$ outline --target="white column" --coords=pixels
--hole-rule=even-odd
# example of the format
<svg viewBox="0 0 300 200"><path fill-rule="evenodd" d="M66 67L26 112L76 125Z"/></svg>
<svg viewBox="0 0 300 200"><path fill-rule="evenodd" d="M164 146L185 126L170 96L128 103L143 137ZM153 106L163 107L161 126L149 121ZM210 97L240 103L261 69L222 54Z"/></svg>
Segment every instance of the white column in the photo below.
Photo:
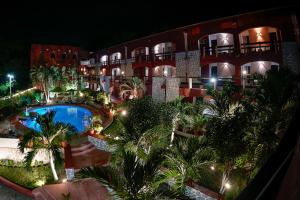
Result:
<svg viewBox="0 0 300 200"><path fill-rule="evenodd" d="M192 78L188 78L189 89L193 88L192 87Z"/></svg>

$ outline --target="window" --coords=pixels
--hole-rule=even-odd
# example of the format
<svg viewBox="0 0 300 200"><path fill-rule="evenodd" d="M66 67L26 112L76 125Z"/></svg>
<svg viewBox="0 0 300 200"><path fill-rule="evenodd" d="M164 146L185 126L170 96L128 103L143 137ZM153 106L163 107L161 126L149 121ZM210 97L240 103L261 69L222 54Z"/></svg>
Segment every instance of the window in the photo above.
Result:
<svg viewBox="0 0 300 200"><path fill-rule="evenodd" d="M279 70L279 66L277 65L271 65L271 70L274 71L278 71Z"/></svg>
<svg viewBox="0 0 300 200"><path fill-rule="evenodd" d="M63 53L61 56L62 60L65 60L66 58L66 53Z"/></svg>
<svg viewBox="0 0 300 200"><path fill-rule="evenodd" d="M247 74L249 75L251 71L250 70L250 66L246 66L245 65L244 70L246 70Z"/></svg>
<svg viewBox="0 0 300 200"><path fill-rule="evenodd" d="M145 67L145 76L148 77L149 75L149 68L147 67Z"/></svg>
<svg viewBox="0 0 300 200"><path fill-rule="evenodd" d="M72 59L75 60L77 59L77 55L75 54L74 53Z"/></svg>
<svg viewBox="0 0 300 200"><path fill-rule="evenodd" d="M211 69L211 77L217 78L217 66L212 66Z"/></svg>

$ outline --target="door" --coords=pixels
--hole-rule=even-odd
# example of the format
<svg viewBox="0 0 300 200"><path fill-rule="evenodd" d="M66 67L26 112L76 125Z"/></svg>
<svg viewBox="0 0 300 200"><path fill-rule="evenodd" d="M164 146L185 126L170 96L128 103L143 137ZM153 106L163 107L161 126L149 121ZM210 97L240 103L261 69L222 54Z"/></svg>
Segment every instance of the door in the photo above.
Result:
<svg viewBox="0 0 300 200"><path fill-rule="evenodd" d="M211 77L217 78L217 66L211 66Z"/></svg>
<svg viewBox="0 0 300 200"><path fill-rule="evenodd" d="M211 55L215 55L216 54L217 40L211 40Z"/></svg>
<svg viewBox="0 0 300 200"><path fill-rule="evenodd" d="M272 51L276 51L277 36L276 32L271 32L270 34L269 32L270 44L270 50Z"/></svg>

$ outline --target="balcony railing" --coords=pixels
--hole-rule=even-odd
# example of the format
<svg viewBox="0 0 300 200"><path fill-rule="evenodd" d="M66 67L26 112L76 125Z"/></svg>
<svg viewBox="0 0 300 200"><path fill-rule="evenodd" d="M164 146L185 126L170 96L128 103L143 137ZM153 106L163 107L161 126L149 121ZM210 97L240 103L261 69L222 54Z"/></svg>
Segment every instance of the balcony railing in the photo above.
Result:
<svg viewBox="0 0 300 200"><path fill-rule="evenodd" d="M139 55L135 57L132 57L132 62L136 63L145 62L155 61L168 60L175 60L175 54L174 52L171 52L167 53L163 53L148 55Z"/></svg>
<svg viewBox="0 0 300 200"><path fill-rule="evenodd" d="M168 52L170 53L165 53L153 54L153 61L166 60L174 60L175 58L175 54L172 52Z"/></svg>
<svg viewBox="0 0 300 200"><path fill-rule="evenodd" d="M225 46L221 46L209 47L203 46L201 50L201 55L204 57L210 55L214 55L218 56L220 54L230 54L234 53L234 46L232 45L223 45Z"/></svg>
<svg viewBox="0 0 300 200"><path fill-rule="evenodd" d="M280 51L280 42L276 41L270 42L270 41L268 42L263 42L249 43L245 43L241 44L241 53L248 54L246 53L256 52L260 52L269 51L274 52L276 53Z"/></svg>

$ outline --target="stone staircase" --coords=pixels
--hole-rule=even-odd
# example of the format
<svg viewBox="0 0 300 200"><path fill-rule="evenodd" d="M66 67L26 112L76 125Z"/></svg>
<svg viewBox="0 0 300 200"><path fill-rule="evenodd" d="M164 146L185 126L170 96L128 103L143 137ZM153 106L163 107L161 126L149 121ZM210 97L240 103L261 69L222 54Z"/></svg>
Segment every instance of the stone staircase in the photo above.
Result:
<svg viewBox="0 0 300 200"><path fill-rule="evenodd" d="M91 143L87 141L88 142L85 142L79 145L71 147L71 152L73 157L75 156L84 155L90 152L91 152L96 149L94 145Z"/></svg>

